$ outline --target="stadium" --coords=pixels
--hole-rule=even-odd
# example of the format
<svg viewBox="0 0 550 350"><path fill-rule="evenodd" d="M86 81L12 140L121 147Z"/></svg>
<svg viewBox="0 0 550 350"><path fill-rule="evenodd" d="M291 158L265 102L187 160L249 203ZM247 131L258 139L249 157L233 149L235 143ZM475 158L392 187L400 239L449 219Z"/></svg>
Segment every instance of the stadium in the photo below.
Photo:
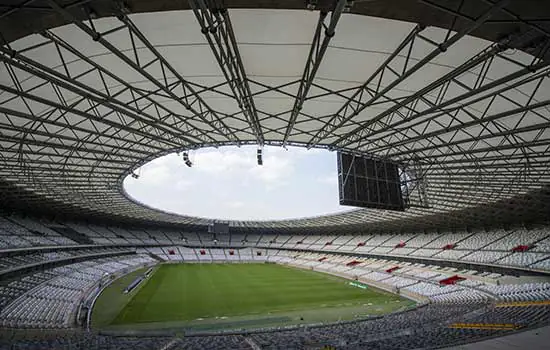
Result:
<svg viewBox="0 0 550 350"><path fill-rule="evenodd" d="M0 349L433 349L548 348L550 333L550 3L532 0L188 0L7 0L0 3ZM268 171L267 147L336 154L339 202L352 210L297 218L246 220L175 213L140 200L128 192L127 181L141 182L143 168L165 156L175 156L187 168L201 168L192 156L205 149L231 148L252 154L255 166ZM304 194L307 207L315 201Z"/></svg>

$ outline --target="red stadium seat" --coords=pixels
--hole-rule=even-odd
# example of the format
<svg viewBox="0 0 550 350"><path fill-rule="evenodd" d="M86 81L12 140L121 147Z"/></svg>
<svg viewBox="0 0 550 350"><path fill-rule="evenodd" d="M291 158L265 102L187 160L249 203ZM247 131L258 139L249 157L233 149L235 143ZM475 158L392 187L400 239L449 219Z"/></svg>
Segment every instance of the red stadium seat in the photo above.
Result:
<svg viewBox="0 0 550 350"><path fill-rule="evenodd" d="M448 278L444 279L439 282L442 285L453 285L460 281L465 280L467 279L462 277L455 275Z"/></svg>

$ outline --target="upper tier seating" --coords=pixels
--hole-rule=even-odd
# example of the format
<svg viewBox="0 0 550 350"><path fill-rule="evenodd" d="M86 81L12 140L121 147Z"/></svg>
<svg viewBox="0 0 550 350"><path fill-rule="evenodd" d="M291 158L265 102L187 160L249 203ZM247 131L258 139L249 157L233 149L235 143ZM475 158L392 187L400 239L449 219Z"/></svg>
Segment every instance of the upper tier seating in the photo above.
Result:
<svg viewBox="0 0 550 350"><path fill-rule="evenodd" d="M22 252L17 255L0 257L0 272L11 269L31 264L44 263L49 261L69 258L79 256L102 253L102 254L109 253L116 253L125 250L121 248L90 248L88 249L62 250L50 252Z"/></svg>
<svg viewBox="0 0 550 350"><path fill-rule="evenodd" d="M530 245L548 236L550 234L546 231L533 230L529 231L522 229L520 229L508 235L504 238L496 241L482 248L485 250L498 250L511 251L515 247L519 245Z"/></svg>
<svg viewBox="0 0 550 350"><path fill-rule="evenodd" d="M477 251L462 257L461 260L465 260L482 263L493 263L502 258L511 254L510 252L492 251Z"/></svg>
<svg viewBox="0 0 550 350"><path fill-rule="evenodd" d="M477 287L478 288L499 296L505 301L523 301L550 300L550 283L526 283L524 284L492 285L486 285L484 284Z"/></svg>
<svg viewBox="0 0 550 350"><path fill-rule="evenodd" d="M481 249L490 244L500 239L508 234L508 233L502 230L496 230L489 233L485 232L476 232L472 235L459 243L457 248L462 249L474 250Z"/></svg>
<svg viewBox="0 0 550 350"><path fill-rule="evenodd" d="M420 248L425 246L439 237L439 234L420 234L418 235L406 242L406 246L410 248Z"/></svg>
<svg viewBox="0 0 550 350"><path fill-rule="evenodd" d="M73 245L77 243L65 237L43 225L40 222L32 219L13 216L9 218L0 217L0 249L5 248L12 248L34 246L44 245L46 246L69 245Z"/></svg>
<svg viewBox="0 0 550 350"><path fill-rule="evenodd" d="M518 253L513 253L497 261L498 265L499 264L510 266L514 266L527 267L535 263L543 260L548 258L548 254L544 253L526 252L516 252Z"/></svg>
<svg viewBox="0 0 550 350"><path fill-rule="evenodd" d="M426 248L431 248L440 249L445 246L451 244L458 244L458 242L465 240L467 237L471 235L471 233L450 233L446 234L442 234L442 235L431 242L424 246ZM461 244L458 245L461 246Z"/></svg>
<svg viewBox="0 0 550 350"><path fill-rule="evenodd" d="M230 245L260 246L272 248L305 249L332 252L340 251L387 256L404 256L450 260L466 261L483 264L490 264L550 270L550 230L546 227L539 227L528 230L521 228L506 230L446 233L439 233L360 235L330 235L326 236L314 235L238 234L230 235L220 235L214 243L214 236L174 230L126 228L112 226L88 225L68 222L55 223L14 216L0 218L0 249L41 245L76 244L57 233L52 228L64 226L90 238L94 243L112 245L120 244L127 245L167 244L176 245L185 244L198 247L202 246L215 245L222 249ZM519 245L532 247L526 252L512 254L511 249ZM179 252L174 256L169 257L170 260L185 260L185 256ZM201 260L212 259L212 255L202 256ZM453 249L442 249L448 245L454 245ZM192 259L193 255L187 255L187 260Z"/></svg>

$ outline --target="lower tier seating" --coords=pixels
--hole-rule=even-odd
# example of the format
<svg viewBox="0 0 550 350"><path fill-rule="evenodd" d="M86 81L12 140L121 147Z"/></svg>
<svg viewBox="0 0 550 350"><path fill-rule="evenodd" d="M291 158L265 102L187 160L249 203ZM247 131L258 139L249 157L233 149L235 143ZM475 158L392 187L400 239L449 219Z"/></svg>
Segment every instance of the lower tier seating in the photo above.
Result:
<svg viewBox="0 0 550 350"><path fill-rule="evenodd" d="M498 325L513 325L520 328L550 324L550 306L514 307L497 307L474 303L463 305L452 305L431 304L411 311L393 314L380 318L321 326L265 330L233 335L188 335L184 337L112 337L79 331L62 334L36 336L28 338L15 335L6 335L0 338L0 348L30 350L70 349L105 350L115 349L130 350L163 349L189 350L218 349L282 349L332 348L355 349L397 349L432 348L480 340L487 337L505 335L517 330L493 326Z"/></svg>
<svg viewBox="0 0 550 350"><path fill-rule="evenodd" d="M2 293L9 294L0 313L0 326L8 328L67 328L73 326L74 316L77 307L87 292L99 282L105 273L112 273L124 269L128 269L156 261L147 255L131 256L104 258L65 266L40 273L32 282L25 278L20 281L15 281L2 288ZM22 285L27 288L17 288Z"/></svg>

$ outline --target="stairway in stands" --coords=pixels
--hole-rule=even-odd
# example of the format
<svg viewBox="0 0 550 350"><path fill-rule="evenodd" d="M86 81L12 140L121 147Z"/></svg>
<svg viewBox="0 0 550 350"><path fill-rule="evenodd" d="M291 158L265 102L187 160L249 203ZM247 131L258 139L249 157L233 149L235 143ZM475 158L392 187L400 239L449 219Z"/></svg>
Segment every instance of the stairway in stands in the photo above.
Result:
<svg viewBox="0 0 550 350"><path fill-rule="evenodd" d="M61 227L55 226L57 227L49 227L53 230L54 230L60 234L80 244L94 244L93 240L91 239L87 236L69 227Z"/></svg>
<svg viewBox="0 0 550 350"><path fill-rule="evenodd" d="M160 262L162 262L166 260L162 258L158 255L152 252L148 252L148 255L154 259Z"/></svg>

